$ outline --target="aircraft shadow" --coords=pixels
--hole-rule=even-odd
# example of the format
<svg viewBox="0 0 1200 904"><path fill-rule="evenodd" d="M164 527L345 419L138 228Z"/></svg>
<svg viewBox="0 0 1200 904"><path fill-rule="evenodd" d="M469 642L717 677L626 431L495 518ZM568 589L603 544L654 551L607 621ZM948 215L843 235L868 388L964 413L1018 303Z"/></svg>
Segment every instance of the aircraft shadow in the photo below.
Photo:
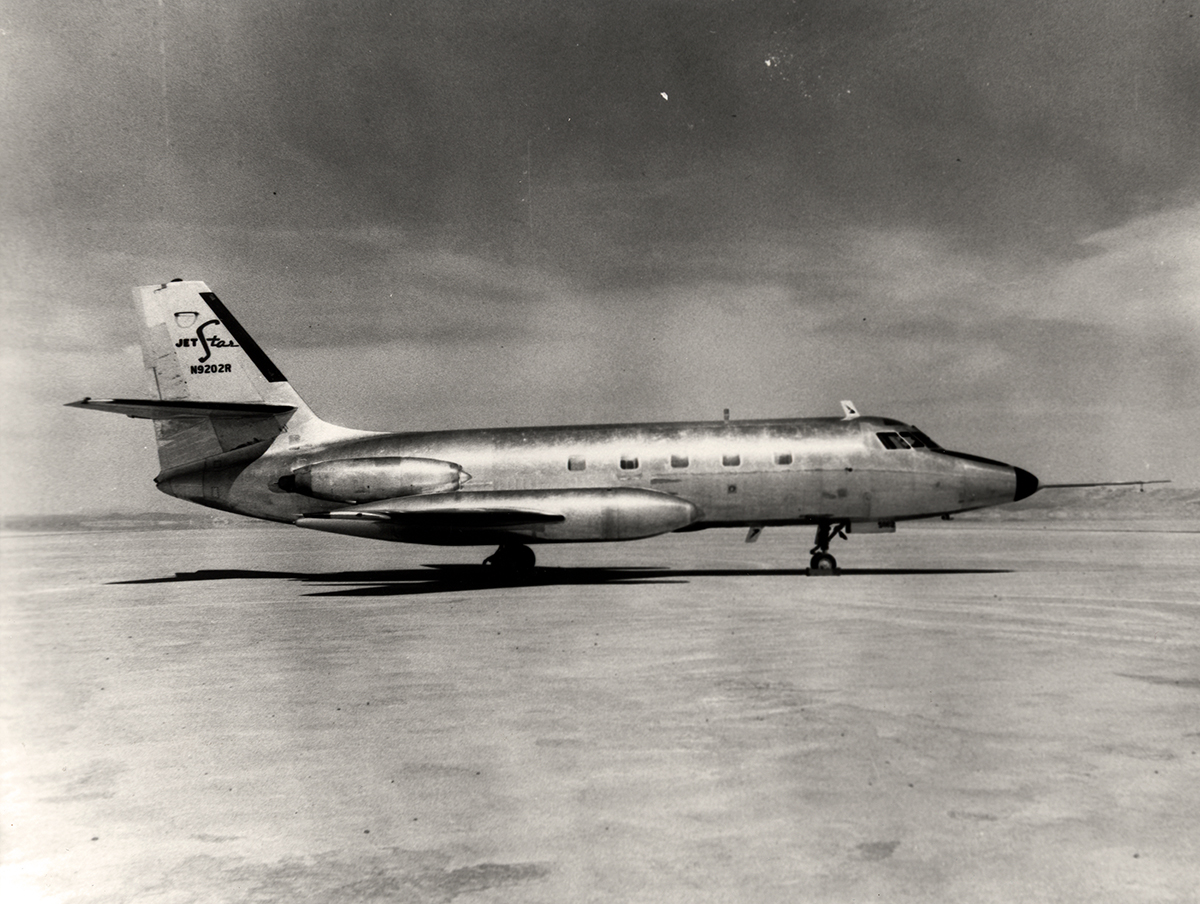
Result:
<svg viewBox="0 0 1200 904"><path fill-rule="evenodd" d="M745 569L725 568L675 569L656 567L537 567L531 573L517 575L505 574L487 566L468 564L436 564L414 569L306 573L302 572L227 569L178 572L171 576L110 582L121 585L216 581L286 580L311 586L352 585L337 589L317 590L305 595L321 597L351 597L470 592L511 587L666 584L688 583L690 578L717 577L752 578L770 576L807 577L805 568ZM842 569L839 576L990 574L1012 573L1002 569L906 569Z"/></svg>

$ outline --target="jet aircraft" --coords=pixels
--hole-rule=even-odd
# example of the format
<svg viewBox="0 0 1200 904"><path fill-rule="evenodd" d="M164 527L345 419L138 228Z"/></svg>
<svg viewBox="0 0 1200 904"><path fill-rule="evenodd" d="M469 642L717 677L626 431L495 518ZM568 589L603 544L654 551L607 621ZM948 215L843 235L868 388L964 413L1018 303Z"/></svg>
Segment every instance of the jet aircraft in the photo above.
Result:
<svg viewBox="0 0 1200 904"><path fill-rule="evenodd" d="M153 420L161 469L154 482L163 493L225 511L316 530L382 540L435 545L497 545L484 564L515 573L534 567L533 544L630 540L674 532L743 527L751 543L766 526L808 525L816 528L808 573L837 573L837 562L828 550L835 536L894 531L897 521L936 517L1024 499L1040 488L1037 477L1020 467L965 453L948 451L911 424L896 419L862 415L847 401L841 417L735 420L701 422L535 427L384 433L339 427L317 418L266 354L204 282L176 280L134 289L144 361L156 399L84 399L69 406Z"/></svg>

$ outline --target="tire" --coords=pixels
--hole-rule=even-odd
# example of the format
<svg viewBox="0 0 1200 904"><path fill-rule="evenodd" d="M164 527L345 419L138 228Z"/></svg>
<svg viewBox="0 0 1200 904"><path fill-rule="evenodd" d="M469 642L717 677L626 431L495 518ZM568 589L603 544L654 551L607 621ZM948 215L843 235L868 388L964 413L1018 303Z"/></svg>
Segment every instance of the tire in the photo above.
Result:
<svg viewBox="0 0 1200 904"><path fill-rule="evenodd" d="M482 564L507 573L521 573L533 570L536 562L536 556L532 549L523 545L502 545L496 552L486 558Z"/></svg>
<svg viewBox="0 0 1200 904"><path fill-rule="evenodd" d="M811 557L810 564L810 569L813 571L830 573L837 570L837 564L836 560L833 556L826 553L819 553Z"/></svg>

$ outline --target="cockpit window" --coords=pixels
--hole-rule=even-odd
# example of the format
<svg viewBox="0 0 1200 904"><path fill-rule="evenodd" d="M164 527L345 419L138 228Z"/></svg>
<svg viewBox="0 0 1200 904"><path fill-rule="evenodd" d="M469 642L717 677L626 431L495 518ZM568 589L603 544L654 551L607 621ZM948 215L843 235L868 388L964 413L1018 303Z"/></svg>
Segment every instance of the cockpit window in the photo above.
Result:
<svg viewBox="0 0 1200 904"><path fill-rule="evenodd" d="M922 432L914 430L910 433L903 434L906 438L913 437L921 443L925 447L937 451L942 451L941 447L935 442Z"/></svg>
<svg viewBox="0 0 1200 904"><path fill-rule="evenodd" d="M884 447L892 450L909 448L908 444L904 441L898 433L890 432L888 433L878 433L877 435Z"/></svg>
<svg viewBox="0 0 1200 904"><path fill-rule="evenodd" d="M926 448L936 451L944 451L938 445L923 433L914 430L901 433L894 432L878 433L877 436L885 448L894 450L901 449L921 449Z"/></svg>

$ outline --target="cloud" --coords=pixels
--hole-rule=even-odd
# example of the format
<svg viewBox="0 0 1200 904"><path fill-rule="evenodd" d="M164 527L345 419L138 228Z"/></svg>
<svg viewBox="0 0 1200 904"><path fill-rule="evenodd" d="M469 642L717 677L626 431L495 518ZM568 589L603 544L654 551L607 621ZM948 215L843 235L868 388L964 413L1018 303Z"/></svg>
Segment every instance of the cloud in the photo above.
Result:
<svg viewBox="0 0 1200 904"><path fill-rule="evenodd" d="M857 225L914 225L979 243L1030 249L1072 239L1175 201L1198 184L1197 25L1181 0L1145 10L1077 2L1046 5L1019 1L994 8L903 6L883 2L690 6L686 16L671 4L502 4L450 14L439 4L359 4L351 15L319 4L262 4L253 8L118 6L115 12L48 10L25 16L11 42L24 75L15 94L19 164L37 174L23 207L36 221L48 207L102 220L137 220L152 211L178 222L295 228L348 227L366 222L433 231L479 245L511 245L526 222L530 159L536 186L626 183L657 198L632 220L644 234L674 238L765 223L777 228L832 213ZM685 191L663 194L654 189L674 179Z"/></svg>
<svg viewBox="0 0 1200 904"><path fill-rule="evenodd" d="M843 396L960 436L989 455L1045 456L1045 466L1067 472L1098 430L1107 437L1088 461L1119 474L1135 460L1193 475L1200 270L1200 21L1190 0L1142 6L1021 0L996 6L824 1L812 3L427 3L183 5L136 0L115 4L37 4L12 12L3 36L4 190L0 195L5 332L12 411L53 439L39 454L92 435L76 411L50 425L39 412L83 393L140 392L140 364L127 379L119 359L134 333L127 287L177 277L206 279L264 344L331 409L381 427L718 416L726 405L742 416L825 413ZM48 366L63 379L35 379Z"/></svg>

